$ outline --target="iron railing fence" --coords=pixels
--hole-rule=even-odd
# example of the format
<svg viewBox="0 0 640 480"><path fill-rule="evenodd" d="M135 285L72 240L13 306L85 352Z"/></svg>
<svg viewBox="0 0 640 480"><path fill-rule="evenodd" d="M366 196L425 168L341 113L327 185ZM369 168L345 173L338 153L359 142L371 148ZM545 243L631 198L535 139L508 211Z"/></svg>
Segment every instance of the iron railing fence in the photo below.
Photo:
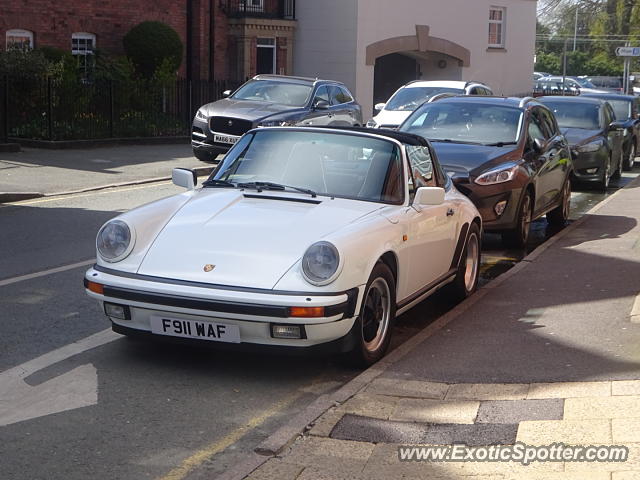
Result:
<svg viewBox="0 0 640 480"><path fill-rule="evenodd" d="M270 18L295 20L295 0L220 0L220 4L224 12L231 18Z"/></svg>
<svg viewBox="0 0 640 480"><path fill-rule="evenodd" d="M6 76L0 82L0 138L8 138L43 140L81 140L135 137L190 136L192 117L200 106L222 98L224 90L237 88L238 84L225 81L189 81L182 79L163 84L147 81L97 81L90 83L57 81L51 78L14 79Z"/></svg>

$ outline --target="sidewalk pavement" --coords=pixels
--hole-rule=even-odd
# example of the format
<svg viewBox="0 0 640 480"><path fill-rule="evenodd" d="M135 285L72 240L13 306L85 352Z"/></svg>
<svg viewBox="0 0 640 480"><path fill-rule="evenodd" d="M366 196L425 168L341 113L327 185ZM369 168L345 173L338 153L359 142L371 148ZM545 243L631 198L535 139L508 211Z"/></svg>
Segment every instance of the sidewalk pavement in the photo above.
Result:
<svg viewBox="0 0 640 480"><path fill-rule="evenodd" d="M636 180L538 249L510 271L499 277L339 391L309 407L305 433L296 437L286 426L246 461L258 467L245 478L253 480L410 479L529 480L577 479L640 480L640 296L640 180ZM399 462L398 445L447 445L464 442L470 446L511 445L517 442L544 446L559 442L575 445L627 445L630 451L627 462L537 462L527 466L511 462ZM277 443L287 431L294 443ZM258 460L258 453L273 455Z"/></svg>
<svg viewBox="0 0 640 480"><path fill-rule="evenodd" d="M197 168L199 174L205 174L211 171L212 165L204 163L193 157L189 144L148 145L119 146L85 149L55 150L26 148L21 152L8 152L0 153L0 203L55 194L90 190L125 184L143 183L154 180L169 179L173 167Z"/></svg>

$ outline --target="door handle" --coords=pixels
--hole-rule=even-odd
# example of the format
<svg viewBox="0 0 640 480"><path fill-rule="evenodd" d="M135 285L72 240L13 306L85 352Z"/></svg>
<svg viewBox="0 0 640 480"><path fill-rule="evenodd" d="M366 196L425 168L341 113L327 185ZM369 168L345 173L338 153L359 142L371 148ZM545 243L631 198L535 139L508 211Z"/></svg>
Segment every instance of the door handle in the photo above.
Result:
<svg viewBox="0 0 640 480"><path fill-rule="evenodd" d="M451 208L449 208L446 213L446 216L449 217L454 215L455 213L455 211Z"/></svg>

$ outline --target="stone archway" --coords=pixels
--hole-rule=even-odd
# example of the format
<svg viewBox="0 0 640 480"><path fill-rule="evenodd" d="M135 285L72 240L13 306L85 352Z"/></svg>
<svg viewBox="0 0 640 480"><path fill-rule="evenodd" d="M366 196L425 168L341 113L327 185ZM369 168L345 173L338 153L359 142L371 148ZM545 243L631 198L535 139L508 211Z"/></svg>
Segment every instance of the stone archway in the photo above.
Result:
<svg viewBox="0 0 640 480"><path fill-rule="evenodd" d="M460 45L445 39L429 36L429 26L416 25L416 35L395 37L375 42L366 47L366 64L374 67L373 98L374 104L380 102L386 102L396 89L409 82L417 79L432 80L460 80L462 76L462 68L470 65L470 51Z"/></svg>
<svg viewBox="0 0 640 480"><path fill-rule="evenodd" d="M434 52L443 54L456 59L460 62L462 67L469 67L471 63L471 54L469 50L462 46L454 42L429 35L429 27L425 25L416 25L416 35L394 37L372 43L366 47L366 65L374 66L377 58L394 53L415 52Z"/></svg>

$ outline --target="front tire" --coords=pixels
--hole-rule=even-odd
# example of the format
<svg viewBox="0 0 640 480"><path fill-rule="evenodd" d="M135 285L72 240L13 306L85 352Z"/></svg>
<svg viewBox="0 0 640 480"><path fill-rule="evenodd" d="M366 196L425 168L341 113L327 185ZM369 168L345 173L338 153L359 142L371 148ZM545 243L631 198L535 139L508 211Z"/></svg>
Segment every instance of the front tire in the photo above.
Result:
<svg viewBox="0 0 640 480"><path fill-rule="evenodd" d="M563 186L561 204L553 210L547 213L547 220L550 225L556 227L563 227L568 220L570 212L571 188L571 184L568 178Z"/></svg>
<svg viewBox="0 0 640 480"><path fill-rule="evenodd" d="M598 186L599 189L605 192L606 192L609 186L610 179L611 175L611 157L610 155L605 166L604 167L603 178L599 181Z"/></svg>
<svg viewBox="0 0 640 480"><path fill-rule="evenodd" d="M200 149L193 149L193 153L196 158L201 161L208 163L212 163L217 158L217 154L214 154L204 151Z"/></svg>
<svg viewBox="0 0 640 480"><path fill-rule="evenodd" d="M391 329L396 315L396 284L393 274L386 264L378 261L372 272L367 283L359 315L356 321L358 325L357 330L358 334L357 343L351 354L352 361L360 367L368 367L383 357L389 345L391 337Z"/></svg>
<svg viewBox="0 0 640 480"><path fill-rule="evenodd" d="M521 202L517 220L517 225L514 229L506 231L502 234L502 238L503 242L506 246L518 248L523 248L526 244L529 237L530 225L532 221L533 213L532 197L529 191L524 191Z"/></svg>
<svg viewBox="0 0 640 480"><path fill-rule="evenodd" d="M632 137L628 156L625 163L624 168L625 171L629 171L633 169L635 161L636 151L636 140Z"/></svg>
<svg viewBox="0 0 640 480"><path fill-rule="evenodd" d="M453 296L455 300L463 300L469 296L477 289L479 274L481 245L480 230L478 226L474 223L469 230L463 253L460 261L455 279L449 286L449 293Z"/></svg>

